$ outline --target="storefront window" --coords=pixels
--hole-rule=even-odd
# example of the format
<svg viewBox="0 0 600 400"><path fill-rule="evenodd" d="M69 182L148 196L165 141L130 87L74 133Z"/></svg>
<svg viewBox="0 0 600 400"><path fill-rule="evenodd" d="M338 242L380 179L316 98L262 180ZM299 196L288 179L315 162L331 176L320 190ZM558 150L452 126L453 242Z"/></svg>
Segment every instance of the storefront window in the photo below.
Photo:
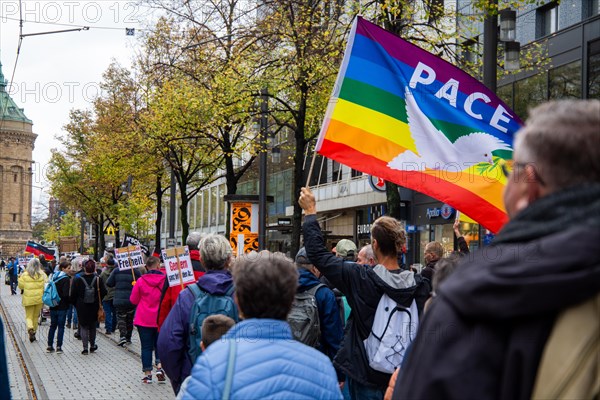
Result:
<svg viewBox="0 0 600 400"><path fill-rule="evenodd" d="M544 73L540 73L534 76L515 82L514 99L514 111L521 119L526 120L529 109L547 100L547 75Z"/></svg>
<svg viewBox="0 0 600 400"><path fill-rule="evenodd" d="M460 230L466 242L469 247L470 251L473 251L477 249L479 245L478 240L479 242L479 224L475 224L466 222L462 222L460 225Z"/></svg>
<svg viewBox="0 0 600 400"><path fill-rule="evenodd" d="M581 61L579 60L568 64L567 64L549 71L549 99L555 99L574 98L578 99L581 98Z"/></svg>
<svg viewBox="0 0 600 400"><path fill-rule="evenodd" d="M595 41L590 43L589 46L588 68L587 91L587 98L600 98L600 40Z"/></svg>
<svg viewBox="0 0 600 400"><path fill-rule="evenodd" d="M434 241L441 243L444 249L444 256L448 256L453 252L458 250L458 245L454 234L453 223L434 225L427 225L418 227L419 253L415 256L416 262L425 266L424 253L425 247L429 242ZM460 226L460 230L471 252L478 248L479 232L479 225L465 222L461 222Z"/></svg>

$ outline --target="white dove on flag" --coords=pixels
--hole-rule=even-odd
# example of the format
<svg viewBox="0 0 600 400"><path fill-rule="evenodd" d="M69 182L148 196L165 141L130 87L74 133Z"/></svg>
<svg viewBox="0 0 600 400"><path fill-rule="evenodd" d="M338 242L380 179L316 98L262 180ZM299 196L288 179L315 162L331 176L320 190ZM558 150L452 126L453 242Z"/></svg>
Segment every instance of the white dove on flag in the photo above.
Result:
<svg viewBox="0 0 600 400"><path fill-rule="evenodd" d="M499 150L513 150L508 144L492 135L481 132L473 133L459 137L453 144L440 130L438 130L421 110L410 90L406 87L406 94L405 98L409 129L416 146L417 154L410 150L405 150L388 163L388 167L398 170L407 170L411 171L429 169L439 170L449 168L455 171L457 165L463 170L475 164L484 162L493 163L492 151Z"/></svg>

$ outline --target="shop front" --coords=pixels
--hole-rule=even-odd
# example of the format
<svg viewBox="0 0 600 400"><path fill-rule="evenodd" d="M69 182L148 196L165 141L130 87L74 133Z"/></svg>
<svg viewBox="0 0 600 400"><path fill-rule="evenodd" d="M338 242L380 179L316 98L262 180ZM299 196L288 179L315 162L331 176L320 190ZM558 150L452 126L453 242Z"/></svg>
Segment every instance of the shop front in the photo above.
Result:
<svg viewBox="0 0 600 400"><path fill-rule="evenodd" d="M407 232L413 240L411 250L413 257L411 257L412 262L417 263L425 264L423 252L426 244L433 241L441 243L444 248L445 256L458 249L457 240L455 236L453 227L456 217L456 210L448 205L422 195L420 195L420 201L414 205L413 219L411 224L407 225ZM479 225L475 223L461 222L459 228L466 241L471 251L477 249L479 245Z"/></svg>

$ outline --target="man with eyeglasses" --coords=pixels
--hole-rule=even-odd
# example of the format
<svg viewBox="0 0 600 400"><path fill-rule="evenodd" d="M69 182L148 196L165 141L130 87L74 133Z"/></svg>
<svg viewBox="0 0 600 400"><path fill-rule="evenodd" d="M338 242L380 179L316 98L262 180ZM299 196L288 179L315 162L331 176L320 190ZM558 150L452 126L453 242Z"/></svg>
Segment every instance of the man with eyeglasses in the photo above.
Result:
<svg viewBox="0 0 600 400"><path fill-rule="evenodd" d="M547 103L533 109L526 124L515 137L513 170L509 173L504 195L504 204L510 220L499 233L491 245L463 259L457 270L439 289L437 300L429 309L398 378L393 399L437 398L452 399L475 398L496 399L563 398L599 398L600 342L600 222L600 100L567 100Z"/></svg>

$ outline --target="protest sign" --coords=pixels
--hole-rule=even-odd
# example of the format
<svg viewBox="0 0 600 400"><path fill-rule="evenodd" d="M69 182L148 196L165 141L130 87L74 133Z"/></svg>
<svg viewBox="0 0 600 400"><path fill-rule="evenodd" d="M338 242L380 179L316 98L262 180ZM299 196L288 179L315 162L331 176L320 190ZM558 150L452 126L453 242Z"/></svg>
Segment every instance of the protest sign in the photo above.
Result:
<svg viewBox="0 0 600 400"><path fill-rule="evenodd" d="M29 261L35 257L35 255L30 253L24 253L24 254L18 257L18 263L20 268L24 269L26 268Z"/></svg>
<svg viewBox="0 0 600 400"><path fill-rule="evenodd" d="M122 243L122 247L133 246L139 245L141 249L144 253L147 256L151 255L150 254L149 248L141 243L141 242L137 237L130 235L126 233L123 239Z"/></svg>
<svg viewBox="0 0 600 400"><path fill-rule="evenodd" d="M115 249L115 260L117 264L120 271L125 270L131 270L132 276L132 285L136 285L136 281L135 274L133 269L144 265L144 261L141 249L139 245L134 246L129 246Z"/></svg>
<svg viewBox="0 0 600 400"><path fill-rule="evenodd" d="M188 245L183 247L176 247L162 250L162 255L167 275L167 280L170 287L178 285L184 286L184 284L195 281Z"/></svg>
<svg viewBox="0 0 600 400"><path fill-rule="evenodd" d="M117 263L119 270L127 270L144 266L144 261L142 253L140 246L129 246L115 249L115 260Z"/></svg>

